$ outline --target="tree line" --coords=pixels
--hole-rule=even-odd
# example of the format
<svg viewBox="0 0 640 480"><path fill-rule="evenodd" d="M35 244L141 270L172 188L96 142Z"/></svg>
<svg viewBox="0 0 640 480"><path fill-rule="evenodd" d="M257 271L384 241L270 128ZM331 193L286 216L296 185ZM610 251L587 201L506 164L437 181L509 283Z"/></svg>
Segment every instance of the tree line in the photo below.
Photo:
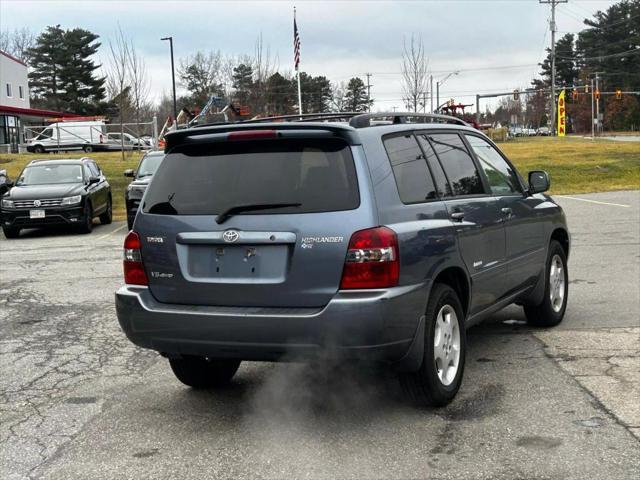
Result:
<svg viewBox="0 0 640 480"><path fill-rule="evenodd" d="M144 58L124 32L118 28L109 42L104 46L96 34L81 28L65 29L58 25L48 27L36 37L25 28L0 33L0 49L29 64L30 99L32 107L86 115L104 115L120 122L135 122L148 121L154 114L163 120L173 113L171 92L164 92L158 103L151 102L150 83ZM298 113L297 79L294 72L280 69L269 48L259 35L252 55L226 55L219 51L199 51L178 61L176 80L185 93L178 98L178 108L198 112L214 95L218 105L231 103L248 111L251 116L261 116ZM313 76L301 71L302 106L305 113L336 111L366 112L373 103L362 78L354 77L347 82L332 83L326 76ZM107 60L104 65L97 63L95 55L99 52Z"/></svg>
<svg viewBox="0 0 640 480"><path fill-rule="evenodd" d="M608 130L640 129L640 95L622 93L621 98L603 92L620 92L640 91L640 0L622 0L604 11L599 11L584 21L585 28L576 34L566 33L556 41L556 66L555 83L557 91L566 89L567 127L569 132L583 133L591 131L591 104L592 82L598 74L598 85L600 93L600 111L603 115L603 123ZM494 113L486 112L485 119L507 122L513 114L523 119L523 124L535 127L546 125L548 121L548 107L550 100L551 72L551 51L547 48L547 56L540 65L540 78L533 80L531 86L537 92L518 98L503 98Z"/></svg>

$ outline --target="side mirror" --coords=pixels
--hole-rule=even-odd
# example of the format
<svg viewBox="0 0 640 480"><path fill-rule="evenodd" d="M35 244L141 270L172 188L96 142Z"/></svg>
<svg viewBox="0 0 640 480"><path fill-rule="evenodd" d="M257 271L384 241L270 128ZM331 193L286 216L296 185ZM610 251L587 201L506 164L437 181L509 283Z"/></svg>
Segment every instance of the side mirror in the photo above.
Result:
<svg viewBox="0 0 640 480"><path fill-rule="evenodd" d="M543 192L547 191L550 187L550 179L548 173L544 171L531 171L528 175L529 190L528 190L530 194L534 194Z"/></svg>
<svg viewBox="0 0 640 480"><path fill-rule="evenodd" d="M90 185L101 182L100 181L100 178L96 176L91 176L89 179L88 184Z"/></svg>
<svg viewBox="0 0 640 480"><path fill-rule="evenodd" d="M132 169L126 169L124 172L124 176L127 177L134 177L135 175L135 171Z"/></svg>

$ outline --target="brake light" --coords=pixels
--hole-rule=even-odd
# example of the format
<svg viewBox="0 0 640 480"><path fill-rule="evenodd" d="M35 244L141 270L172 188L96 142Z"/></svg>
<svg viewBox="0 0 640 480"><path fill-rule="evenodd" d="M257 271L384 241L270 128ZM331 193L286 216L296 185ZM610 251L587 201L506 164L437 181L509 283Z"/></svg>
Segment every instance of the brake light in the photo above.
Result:
<svg viewBox="0 0 640 480"><path fill-rule="evenodd" d="M399 275L399 255L397 237L394 231L386 227L377 227L356 232L352 235L349 244L341 281L340 289L356 289L385 288L398 285Z"/></svg>
<svg viewBox="0 0 640 480"><path fill-rule="evenodd" d="M125 284L136 285L148 285L147 277L145 272L140 249L141 244L140 239L137 233L131 230L126 237L124 243L124 259L123 264Z"/></svg>
<svg viewBox="0 0 640 480"><path fill-rule="evenodd" d="M277 130L247 130L245 131L240 131L230 132L227 136L227 140L252 140L256 139L277 138Z"/></svg>

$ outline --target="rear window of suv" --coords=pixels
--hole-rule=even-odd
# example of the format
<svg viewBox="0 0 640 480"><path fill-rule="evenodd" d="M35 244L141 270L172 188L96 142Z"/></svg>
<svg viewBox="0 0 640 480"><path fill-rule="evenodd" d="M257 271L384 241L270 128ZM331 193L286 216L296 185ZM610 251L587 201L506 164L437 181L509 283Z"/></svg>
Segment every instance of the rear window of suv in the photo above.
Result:
<svg viewBox="0 0 640 480"><path fill-rule="evenodd" d="M279 139L275 140L241 141L179 146L166 156L157 171L147 191L143 206L144 213L178 215L206 215L219 214L232 207L242 205L295 203L301 205L283 208L249 211L244 214L269 214L325 212L356 209L359 205L360 200L354 163L350 148L344 141L336 139Z"/></svg>

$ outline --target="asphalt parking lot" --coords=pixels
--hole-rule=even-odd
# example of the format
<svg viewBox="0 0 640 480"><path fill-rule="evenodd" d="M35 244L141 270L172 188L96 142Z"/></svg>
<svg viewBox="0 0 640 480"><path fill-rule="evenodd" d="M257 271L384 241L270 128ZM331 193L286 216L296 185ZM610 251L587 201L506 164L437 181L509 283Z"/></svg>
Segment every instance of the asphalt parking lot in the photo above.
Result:
<svg viewBox="0 0 640 480"><path fill-rule="evenodd" d="M540 331L526 327L521 309L512 306L468 333L469 349L464 384L455 402L441 410L420 410L405 404L393 376L348 365L244 363L231 386L219 392L194 392L177 383L163 358L130 345L117 326L112 295L121 282L121 261L124 224L97 226L91 236L62 232L27 231L17 240L0 239L0 478L36 478L387 478L536 479L639 478L640 466L640 191L558 197L567 214L574 244L569 261L570 291L567 315L561 327Z"/></svg>

